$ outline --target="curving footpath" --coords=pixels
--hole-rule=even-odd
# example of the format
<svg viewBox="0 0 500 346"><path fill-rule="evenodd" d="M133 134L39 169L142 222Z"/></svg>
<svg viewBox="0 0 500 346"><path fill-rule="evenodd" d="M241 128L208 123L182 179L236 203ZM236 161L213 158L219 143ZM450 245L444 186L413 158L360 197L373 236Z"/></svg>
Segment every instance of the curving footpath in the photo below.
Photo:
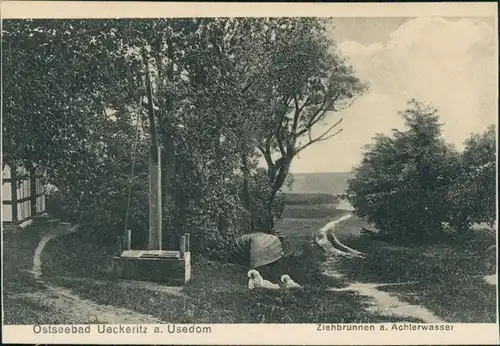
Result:
<svg viewBox="0 0 500 346"><path fill-rule="evenodd" d="M329 291L352 291L356 292L360 295L371 298L371 305L366 310L388 316L393 316L410 317L419 319L426 323L441 323L446 322L422 306L410 304L400 300L395 296L386 292L378 290L377 287L388 285L396 285L394 284L387 284L363 283L355 282L344 288L330 288ZM336 260L335 256L335 252L331 251L334 255L329 258L325 264L326 269L324 273L326 275L336 277L342 277L342 274L334 270ZM338 224L348 219L352 215L347 215L329 222L322 230L329 230L333 234ZM396 283L399 284L411 284L409 283ZM328 248L333 247L332 243Z"/></svg>
<svg viewBox="0 0 500 346"><path fill-rule="evenodd" d="M76 227L71 227L67 224L60 224L43 236L36 249L34 254L32 272L38 283L44 285L44 290L40 292L23 294L19 295L20 297L37 302L43 301L50 302L51 307L58 311L70 321L73 323L100 323L123 324L160 323L164 322L152 316L143 314L130 310L109 305L102 305L86 299L81 298L65 288L58 286L45 284L42 279L42 271L43 265L41 256L44 248L49 241L53 239L76 231Z"/></svg>

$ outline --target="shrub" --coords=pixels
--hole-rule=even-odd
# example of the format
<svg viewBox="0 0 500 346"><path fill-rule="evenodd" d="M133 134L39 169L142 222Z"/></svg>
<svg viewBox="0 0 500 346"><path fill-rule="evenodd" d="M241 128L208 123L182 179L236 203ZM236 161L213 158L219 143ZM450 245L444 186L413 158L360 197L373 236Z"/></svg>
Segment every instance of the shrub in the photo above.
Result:
<svg viewBox="0 0 500 346"><path fill-rule="evenodd" d="M447 193L457 175L458 155L453 148L447 145L441 137L441 126L438 121L437 110L411 99L408 110L400 113L404 119L408 130L404 132L393 130L393 136L379 135L375 137L373 145L364 154L362 162L354 171L354 177L349 180L346 198L355 209L357 215L366 218L382 231L396 240L410 242L434 242L443 235L442 224L447 218Z"/></svg>
<svg viewBox="0 0 500 346"><path fill-rule="evenodd" d="M466 140L464 152L462 153L459 167L461 174L454 182L449 191L447 203L449 206L448 221L453 228L461 234L467 233L470 229L472 224L485 222L492 226L496 219L496 131L495 126L491 125L482 135L474 134Z"/></svg>

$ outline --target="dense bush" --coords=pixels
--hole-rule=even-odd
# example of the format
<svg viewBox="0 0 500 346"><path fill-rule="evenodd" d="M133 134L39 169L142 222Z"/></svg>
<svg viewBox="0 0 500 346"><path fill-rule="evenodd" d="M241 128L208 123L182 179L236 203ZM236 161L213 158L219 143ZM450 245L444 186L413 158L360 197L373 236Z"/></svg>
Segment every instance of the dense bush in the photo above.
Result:
<svg viewBox="0 0 500 346"><path fill-rule="evenodd" d="M466 227L470 226L471 221L487 220L491 213L473 216L473 211L482 203L470 193L474 191L490 205L486 209L491 210L492 203L494 178L491 174L485 177L480 186L469 179L467 185L476 187L457 191L457 186L472 168L466 159L472 149L468 149L462 154L458 152L441 138L441 127L436 110L412 99L408 109L401 114L405 121L408 130L402 132L394 129L393 136L378 135L370 149L365 152L362 162L354 171L354 178L349 180L346 198L353 206L357 215L365 217L387 236L399 241L412 242L431 242L440 239L446 233L442 226L448 221L456 232L463 219L470 221ZM466 207L472 203L472 207Z"/></svg>
<svg viewBox="0 0 500 346"><path fill-rule="evenodd" d="M474 134L465 141L465 148L460 158L460 164L458 168L461 174L455 181L448 194L449 220L450 225L461 234L467 233L472 224L484 222L492 226L496 219L496 214L497 210L496 205L496 178L497 174L496 169L496 127L490 126L483 134Z"/></svg>

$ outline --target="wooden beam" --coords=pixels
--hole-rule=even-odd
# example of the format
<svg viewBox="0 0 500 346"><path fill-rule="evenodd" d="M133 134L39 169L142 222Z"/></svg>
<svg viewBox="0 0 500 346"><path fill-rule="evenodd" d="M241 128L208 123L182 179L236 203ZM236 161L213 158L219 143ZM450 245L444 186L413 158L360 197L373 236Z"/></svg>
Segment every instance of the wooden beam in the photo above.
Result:
<svg viewBox="0 0 500 346"><path fill-rule="evenodd" d="M186 252L190 252L191 251L190 248L190 233L185 233L185 244Z"/></svg>
<svg viewBox="0 0 500 346"><path fill-rule="evenodd" d="M12 221L17 223L18 219L17 200L17 177L16 166L12 165L14 166L10 166L11 172L11 194L12 214Z"/></svg>
<svg viewBox="0 0 500 346"><path fill-rule="evenodd" d="M31 197L29 196L27 197L26 197L19 199L16 200L17 203L22 203L31 200ZM4 200L3 199L2 204L10 205L13 204L13 201L11 200ZM44 194L42 193L40 194L35 194L36 198L44 196Z"/></svg>
<svg viewBox="0 0 500 346"><path fill-rule="evenodd" d="M161 147L157 147L156 162L151 157L150 163L149 186L149 207L150 211L149 220L149 229L148 250L162 250L162 223L161 178Z"/></svg>
<svg viewBox="0 0 500 346"><path fill-rule="evenodd" d="M124 249L127 250L131 250L131 230L129 229L128 228L125 232L125 240Z"/></svg>
<svg viewBox="0 0 500 346"><path fill-rule="evenodd" d="M180 258L183 259L185 255L186 249L186 238L185 236L181 236L180 241L179 251L180 253Z"/></svg>
<svg viewBox="0 0 500 346"><path fill-rule="evenodd" d="M31 210L31 215L35 215L36 214L37 194L37 186L36 171L34 167L33 166L29 168L30 180L30 192L31 206L30 204Z"/></svg>
<svg viewBox="0 0 500 346"><path fill-rule="evenodd" d="M149 194L149 221L148 250L162 250L162 210L161 175L161 148L158 143L155 114L154 109L154 100L148 60L149 57L146 51L143 52L146 65L146 90L148 101L147 107L150 124L151 144L150 149Z"/></svg>

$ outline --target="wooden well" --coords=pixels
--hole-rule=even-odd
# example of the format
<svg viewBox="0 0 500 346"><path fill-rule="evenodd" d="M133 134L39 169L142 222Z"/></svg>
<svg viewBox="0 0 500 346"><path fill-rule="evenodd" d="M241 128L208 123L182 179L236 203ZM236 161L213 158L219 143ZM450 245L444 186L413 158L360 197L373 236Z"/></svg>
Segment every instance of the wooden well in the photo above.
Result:
<svg viewBox="0 0 500 346"><path fill-rule="evenodd" d="M124 241L118 240L119 247L124 247L124 251L118 249L113 261L113 269L116 277L126 279L157 282L166 283L170 285L183 285L191 279L191 258L189 234L183 235L180 240L179 251L170 251L162 250L162 198L161 194L162 180L162 148L158 142L158 137L156 133L154 100L149 73L149 66L146 66L147 107L150 124L151 144L149 168L149 228L147 250L131 250L131 231L126 229Z"/></svg>
<svg viewBox="0 0 500 346"><path fill-rule="evenodd" d="M125 245L125 250L113 258L113 270L116 277L123 279L143 281L149 281L168 284L168 285L181 286L188 282L191 277L191 254L189 246L189 234L185 234L181 239L179 251L159 250L130 250L129 243L126 238Z"/></svg>

